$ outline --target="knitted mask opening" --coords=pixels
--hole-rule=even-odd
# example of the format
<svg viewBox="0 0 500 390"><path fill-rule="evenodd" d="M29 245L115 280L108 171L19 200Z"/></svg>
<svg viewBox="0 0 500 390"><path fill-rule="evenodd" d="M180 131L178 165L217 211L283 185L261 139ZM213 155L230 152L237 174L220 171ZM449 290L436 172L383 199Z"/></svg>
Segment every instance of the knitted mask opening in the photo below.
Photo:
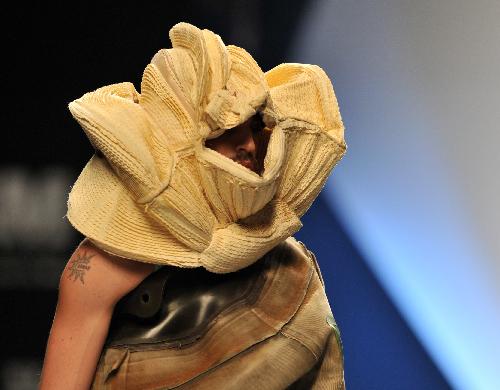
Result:
<svg viewBox="0 0 500 390"><path fill-rule="evenodd" d="M225 130L224 133L217 137L205 140L205 147L214 150L253 171L261 176L264 170L264 159L266 155L269 141L272 130L267 127L261 118L260 114L256 114L240 125L230 129Z"/></svg>

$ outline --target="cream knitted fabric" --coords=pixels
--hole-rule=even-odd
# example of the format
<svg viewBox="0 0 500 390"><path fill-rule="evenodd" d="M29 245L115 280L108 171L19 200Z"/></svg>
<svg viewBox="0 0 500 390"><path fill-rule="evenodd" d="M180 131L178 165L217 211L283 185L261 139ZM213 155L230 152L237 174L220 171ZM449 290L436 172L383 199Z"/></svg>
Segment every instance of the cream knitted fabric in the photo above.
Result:
<svg viewBox="0 0 500 390"><path fill-rule="evenodd" d="M252 57L242 48L224 44L218 35L181 22L169 31L173 48L159 50L144 71L140 95L130 82L109 85L88 93L68 105L70 110L102 157L94 155L83 170L69 195L67 216L74 227L103 249L116 255L141 261L185 267L202 266L213 272L222 273L235 271L247 266L301 228L300 218L308 209L323 187L330 172L345 153L344 128L333 89L327 76L317 65L281 64L264 74ZM264 162L264 172L260 175L217 152L204 146L204 142L244 122L257 112L261 113L266 126L272 130Z"/></svg>

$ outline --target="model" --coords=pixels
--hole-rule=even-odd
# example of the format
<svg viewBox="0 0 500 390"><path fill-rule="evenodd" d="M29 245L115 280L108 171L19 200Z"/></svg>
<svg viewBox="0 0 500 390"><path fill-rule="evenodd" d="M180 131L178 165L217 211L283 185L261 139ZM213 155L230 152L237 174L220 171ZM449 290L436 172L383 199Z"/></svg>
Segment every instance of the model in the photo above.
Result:
<svg viewBox="0 0 500 390"><path fill-rule="evenodd" d="M171 49L159 49L144 71L140 94L129 81L102 87L70 103L69 110L82 127L96 151L80 175L69 196L67 218L86 238L70 258L61 278L58 305L47 347L41 382L41 389L74 388L119 389L277 389L292 388L345 389L342 345L315 255L291 236L303 226L300 219L321 191L332 169L345 153L344 128L331 82L323 70L316 65L282 64L264 73L248 52L239 47L224 44L218 35L183 22L170 29Z"/></svg>

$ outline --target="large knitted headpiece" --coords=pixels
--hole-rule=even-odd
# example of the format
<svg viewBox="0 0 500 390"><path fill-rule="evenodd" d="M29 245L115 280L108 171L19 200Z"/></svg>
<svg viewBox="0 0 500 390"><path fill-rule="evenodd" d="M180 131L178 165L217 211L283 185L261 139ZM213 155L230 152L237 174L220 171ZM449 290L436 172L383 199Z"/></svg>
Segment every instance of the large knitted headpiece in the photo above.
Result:
<svg viewBox="0 0 500 390"><path fill-rule="evenodd" d="M145 262L190 267L202 266L211 272L223 273L235 271L249 265L302 227L300 218L308 209L323 187L332 169L345 153L344 128L330 80L318 65L282 64L265 73L244 49L224 44L218 35L181 22L170 30L171 48L158 51L143 73L140 93L128 82L104 86L70 103L69 109L98 151L82 171L69 196L67 217L74 227L102 249L116 255ZM205 141L241 124L259 112L267 128L271 130L262 175L205 146Z"/></svg>

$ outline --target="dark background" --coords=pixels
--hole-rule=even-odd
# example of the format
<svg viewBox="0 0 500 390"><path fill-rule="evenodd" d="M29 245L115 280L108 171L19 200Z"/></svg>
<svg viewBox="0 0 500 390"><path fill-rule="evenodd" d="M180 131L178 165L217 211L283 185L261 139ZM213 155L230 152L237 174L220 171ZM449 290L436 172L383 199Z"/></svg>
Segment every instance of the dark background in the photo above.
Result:
<svg viewBox="0 0 500 390"><path fill-rule="evenodd" d="M82 237L72 229L64 217L68 191L93 151L83 132L68 111L67 104L87 92L112 83L132 81L138 91L143 70L158 49L170 47L168 31L176 22L185 21L218 33L226 43L245 47L265 71L284 61L297 26L307 11L310 1L187 1L141 6L136 3L121 3L117 6L96 6L86 3L18 5L8 14L8 21L2 26L5 48L3 87L7 104L0 172L0 291L2 348L0 354L0 387L8 389L35 389L40 372L46 343L56 304L58 278L69 256ZM378 284L331 211L320 196L303 220L304 227L296 236L315 252L322 268L332 309L341 331L344 348L346 381L348 389L447 389L448 385ZM336 91L342 111L342 95Z"/></svg>

